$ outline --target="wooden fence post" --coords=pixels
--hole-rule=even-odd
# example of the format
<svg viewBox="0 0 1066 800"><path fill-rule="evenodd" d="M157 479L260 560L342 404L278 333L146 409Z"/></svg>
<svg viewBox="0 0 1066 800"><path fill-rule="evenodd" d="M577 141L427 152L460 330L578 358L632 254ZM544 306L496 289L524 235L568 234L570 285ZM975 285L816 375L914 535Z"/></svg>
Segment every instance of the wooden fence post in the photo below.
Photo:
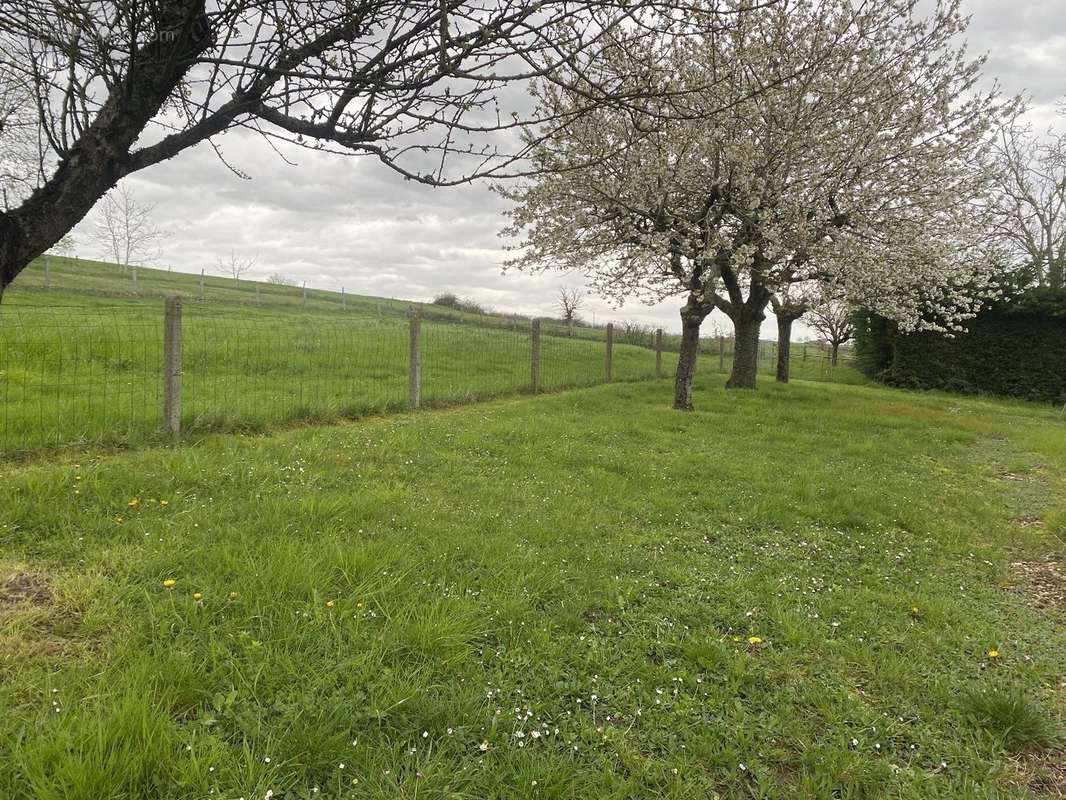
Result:
<svg viewBox="0 0 1066 800"><path fill-rule="evenodd" d="M539 393L540 383L541 338L541 325L539 319L533 319L531 323L531 389L534 394Z"/></svg>
<svg viewBox="0 0 1066 800"><path fill-rule="evenodd" d="M719 365L718 369L719 373L725 373L725 368L724 358L725 350L725 339L724 335L718 335L719 353Z"/></svg>
<svg viewBox="0 0 1066 800"><path fill-rule="evenodd" d="M44 257L44 283L43 285L46 290L51 288L50 263L50 256L46 255Z"/></svg>
<svg viewBox="0 0 1066 800"><path fill-rule="evenodd" d="M176 436L180 434L181 420L182 356L182 306L180 296L171 296L165 300L164 330L163 399L163 423L167 431Z"/></svg>
<svg viewBox="0 0 1066 800"><path fill-rule="evenodd" d="M302 304L304 309L306 309L307 302L307 298L306 281L304 281L302 287Z"/></svg>
<svg viewBox="0 0 1066 800"><path fill-rule="evenodd" d="M133 294L138 294L138 289L137 270L136 266L131 266L130 269L131 271L132 289Z"/></svg>
<svg viewBox="0 0 1066 800"><path fill-rule="evenodd" d="M655 360L656 378L663 378L662 365L662 355L663 333L662 328L656 329L655 340L656 362Z"/></svg>
<svg viewBox="0 0 1066 800"><path fill-rule="evenodd" d="M606 327L606 340L605 363L605 378L606 382L611 382L612 378L613 362L613 323L608 323Z"/></svg>
<svg viewBox="0 0 1066 800"><path fill-rule="evenodd" d="M261 302L260 287L258 283L256 283L255 288L255 299L257 307L261 307Z"/></svg>
<svg viewBox="0 0 1066 800"><path fill-rule="evenodd" d="M344 287L342 285L341 290L341 294L342 310L346 310L346 296Z"/></svg>
<svg viewBox="0 0 1066 800"><path fill-rule="evenodd" d="M202 269L199 280L199 299L202 303L205 298L205 284L204 269Z"/></svg>
<svg viewBox="0 0 1066 800"><path fill-rule="evenodd" d="M409 365L409 408L418 409L420 405L421 381L421 312L413 311L410 320Z"/></svg>

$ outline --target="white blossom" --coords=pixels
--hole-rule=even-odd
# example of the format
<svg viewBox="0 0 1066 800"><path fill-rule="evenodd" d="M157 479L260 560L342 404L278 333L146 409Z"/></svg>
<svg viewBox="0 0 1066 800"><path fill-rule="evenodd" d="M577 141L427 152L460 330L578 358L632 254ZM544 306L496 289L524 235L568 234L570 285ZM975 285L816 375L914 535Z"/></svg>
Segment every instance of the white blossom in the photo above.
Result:
<svg viewBox="0 0 1066 800"><path fill-rule="evenodd" d="M532 151L537 176L498 191L515 202L506 233L523 238L510 267L526 270L580 270L600 295L619 303L634 296L650 302L683 295L683 325L694 330L715 307L730 316L737 328L737 362L743 362L742 346L754 343L771 296L793 284L820 284L852 304L864 305L908 328L956 329L988 297L994 259L988 245L987 202L993 175L990 131L1012 104L976 89L982 61L968 60L955 44L967 25L956 0L943 0L928 18L919 18L909 0L784 0L738 13L735 24L702 39L677 39L659 52L649 52L644 41L605 52L601 69L615 73L621 90L660 82L670 90L662 96L600 108L548 133ZM534 93L545 113L557 117L581 100L553 83L541 81Z"/></svg>

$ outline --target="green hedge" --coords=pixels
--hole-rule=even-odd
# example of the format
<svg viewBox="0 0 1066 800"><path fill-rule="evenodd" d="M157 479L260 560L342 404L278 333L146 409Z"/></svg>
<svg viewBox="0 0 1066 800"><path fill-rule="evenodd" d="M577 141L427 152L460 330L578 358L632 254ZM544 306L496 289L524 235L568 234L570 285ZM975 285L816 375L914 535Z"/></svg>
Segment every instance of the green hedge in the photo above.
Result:
<svg viewBox="0 0 1066 800"><path fill-rule="evenodd" d="M1034 290L991 307L967 323L967 332L950 337L930 332L903 334L890 321L868 313L860 313L857 322L856 349L859 368L869 376L891 385L907 388L942 390L961 393L983 393L1058 403L1066 402L1066 291Z"/></svg>

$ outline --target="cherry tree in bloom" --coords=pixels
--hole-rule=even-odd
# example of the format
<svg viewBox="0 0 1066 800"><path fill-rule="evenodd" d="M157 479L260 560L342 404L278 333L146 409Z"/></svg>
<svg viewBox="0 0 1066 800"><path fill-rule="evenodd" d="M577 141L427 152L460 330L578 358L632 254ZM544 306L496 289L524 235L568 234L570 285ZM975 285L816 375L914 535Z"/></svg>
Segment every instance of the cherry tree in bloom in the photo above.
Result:
<svg viewBox="0 0 1066 800"><path fill-rule="evenodd" d="M605 50L598 66L652 90L640 106L600 107L540 140L532 152L536 177L496 189L514 202L506 232L522 241L510 266L525 270L576 270L585 273L596 292L618 303L633 297L652 302L681 295L682 340L675 389L675 407L689 410L701 322L717 308L735 325L735 357L728 387L754 388L760 327L772 298L794 284L830 284L851 303L862 303L907 328L953 329L978 308L993 269L986 242L986 196L992 180L990 131L1013 103L977 89L982 60L968 60L956 45L967 25L956 0L942 0L928 17L920 17L908 0L786 0L740 14L736 25L674 44L666 58L652 60L635 48ZM559 114L581 99L563 85L539 84L534 93L544 113Z"/></svg>

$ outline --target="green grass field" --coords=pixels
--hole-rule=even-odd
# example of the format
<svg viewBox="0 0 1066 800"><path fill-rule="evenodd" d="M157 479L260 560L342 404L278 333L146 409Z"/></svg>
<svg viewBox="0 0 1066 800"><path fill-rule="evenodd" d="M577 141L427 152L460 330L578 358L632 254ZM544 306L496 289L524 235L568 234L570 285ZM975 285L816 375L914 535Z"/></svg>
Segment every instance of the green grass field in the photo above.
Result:
<svg viewBox="0 0 1066 800"><path fill-rule="evenodd" d="M1061 570L1066 532L1066 423L1044 407L822 383L766 384L756 393L725 392L719 376L703 372L692 415L669 410L669 381L629 383L254 436L208 435L195 446L62 456L46 462L0 465L0 798L54 800L126 798L693 798L1011 798L1060 796L1066 781L1063 735L1066 647Z"/></svg>
<svg viewBox="0 0 1066 800"><path fill-rule="evenodd" d="M255 284L212 278L204 302L199 302L197 276L138 269L140 296L122 293L130 278L114 265L83 261L78 265L53 259L50 291L39 288L40 264L25 273L0 306L0 451L20 456L49 445L146 442L161 439L163 318L163 296L183 294L183 430L192 434L220 430L255 430L290 421L332 421L403 408L407 402L409 304L378 298L346 296L311 291L305 307L300 288L260 284L262 307L254 305ZM459 403L530 390L530 323L491 318L473 321L448 309L433 307L424 312L422 352L422 399L428 406ZM573 337L548 327L542 340L541 388L547 390L587 385L604 380L603 331L577 329ZM652 350L619 342L614 349L613 378L624 381L652 377L656 368Z"/></svg>
<svg viewBox="0 0 1066 800"><path fill-rule="evenodd" d="M163 297L175 294L184 297L182 430L193 436L209 431L258 431L282 423L337 421L406 407L409 302L309 290L306 303L299 288L207 277L203 301L199 300L199 276L138 268L138 294L133 295L131 274L112 264L52 258L46 291L43 262L34 263L5 294L0 309L0 456L22 457L53 446L143 443L162 440ZM427 405L445 405L530 391L530 322L502 316L472 316L429 304L423 308L422 397ZM592 384L604 381L604 329L543 325L541 388L548 391ZM613 380L628 381L655 377L655 356L650 349L615 338ZM793 372L802 379L859 380L857 372L844 367L829 373L822 353L811 348L808 361L798 349ZM713 352L705 356L707 370L730 366ZM667 374L673 371L677 355L667 352L662 365ZM769 346L762 369L774 369Z"/></svg>

